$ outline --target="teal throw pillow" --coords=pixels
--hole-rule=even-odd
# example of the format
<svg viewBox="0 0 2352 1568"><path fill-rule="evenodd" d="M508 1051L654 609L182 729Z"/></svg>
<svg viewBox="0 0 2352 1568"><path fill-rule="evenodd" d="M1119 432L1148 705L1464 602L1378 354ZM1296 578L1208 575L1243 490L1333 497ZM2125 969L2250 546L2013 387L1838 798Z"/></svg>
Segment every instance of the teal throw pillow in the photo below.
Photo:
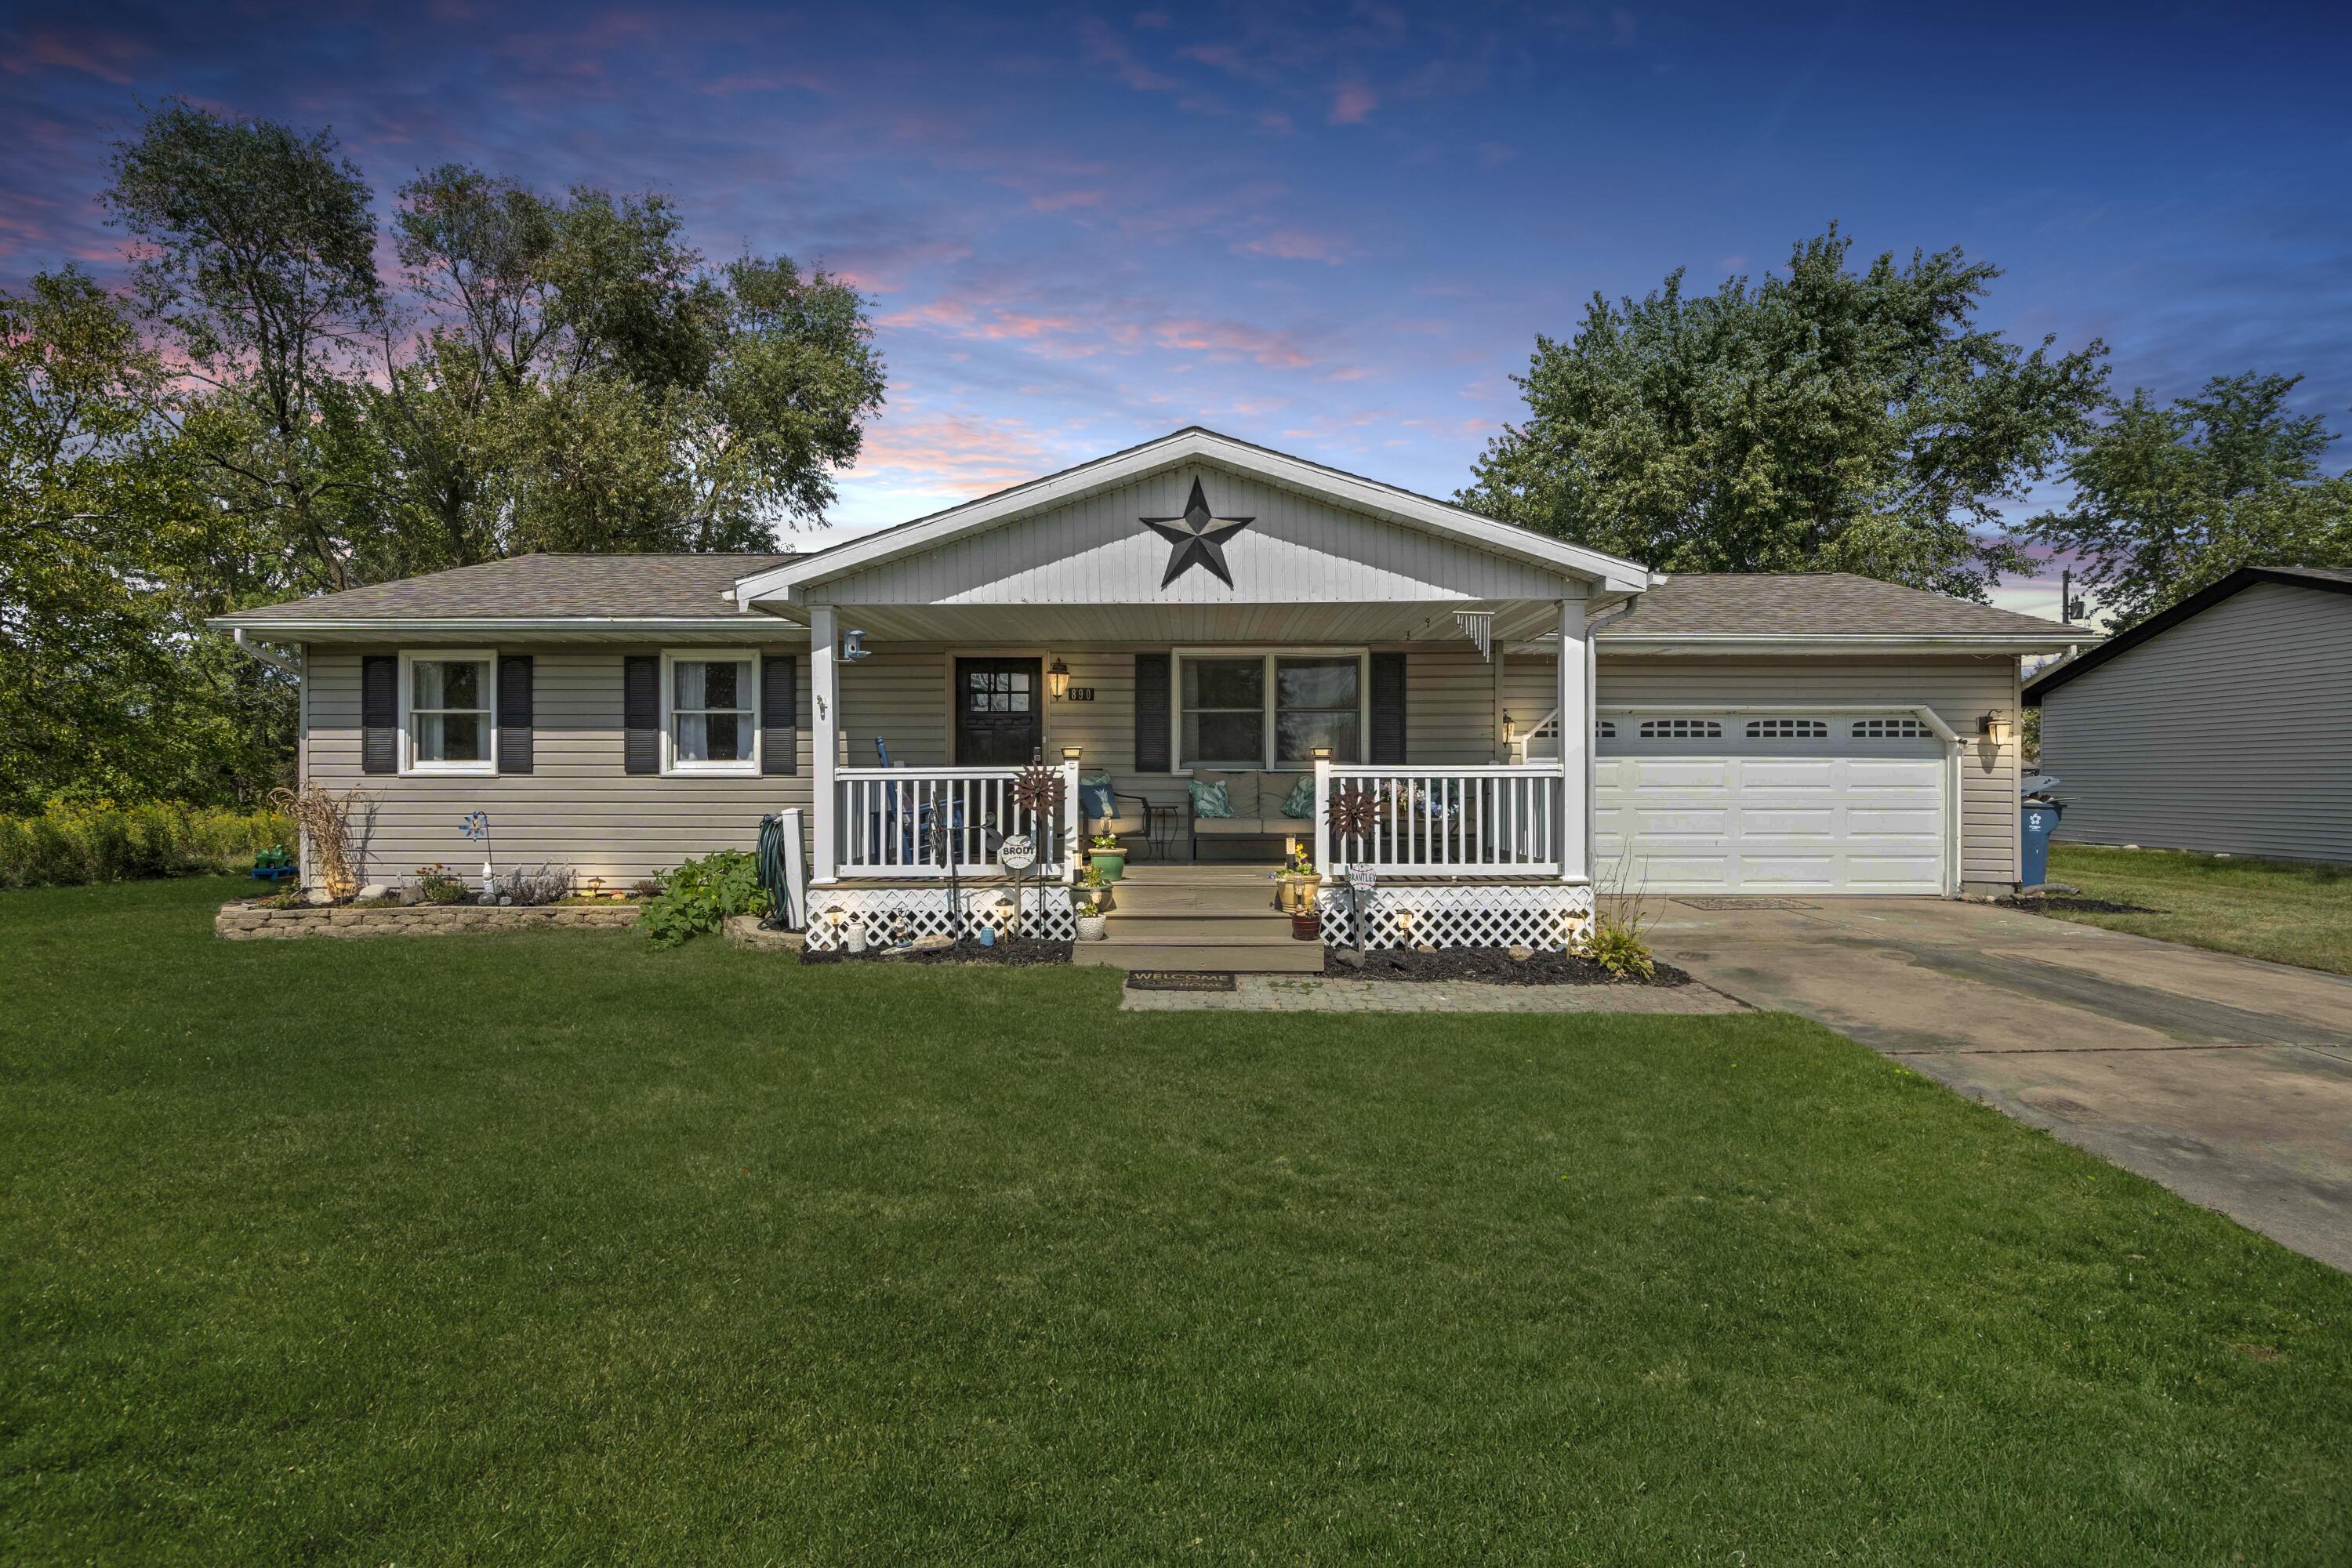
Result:
<svg viewBox="0 0 2352 1568"><path fill-rule="evenodd" d="M1314 778L1312 774L1303 774L1297 781L1282 803L1280 810L1285 816L1302 819L1311 817L1315 797Z"/></svg>
<svg viewBox="0 0 2352 1568"><path fill-rule="evenodd" d="M1225 783L1221 780L1212 783L1195 780L1188 782L1194 816L1200 818L1234 818L1235 815Z"/></svg>

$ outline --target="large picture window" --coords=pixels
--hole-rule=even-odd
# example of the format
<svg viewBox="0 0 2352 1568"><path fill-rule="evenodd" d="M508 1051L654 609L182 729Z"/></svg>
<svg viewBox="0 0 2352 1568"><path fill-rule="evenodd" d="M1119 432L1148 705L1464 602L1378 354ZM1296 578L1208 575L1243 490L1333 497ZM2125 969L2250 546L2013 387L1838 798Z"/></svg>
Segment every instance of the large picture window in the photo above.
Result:
<svg viewBox="0 0 2352 1568"><path fill-rule="evenodd" d="M1365 677L1362 654L1299 655L1266 653L1243 656L1179 654L1179 767L1275 769L1311 767L1315 749L1328 746L1335 762L1360 761Z"/></svg>
<svg viewBox="0 0 2352 1568"><path fill-rule="evenodd" d="M403 740L405 772L490 773L496 771L493 660L488 653L436 653L403 655Z"/></svg>
<svg viewBox="0 0 2352 1568"><path fill-rule="evenodd" d="M669 770L676 773L751 773L756 770L755 661L751 657L673 654L666 657L666 747Z"/></svg>

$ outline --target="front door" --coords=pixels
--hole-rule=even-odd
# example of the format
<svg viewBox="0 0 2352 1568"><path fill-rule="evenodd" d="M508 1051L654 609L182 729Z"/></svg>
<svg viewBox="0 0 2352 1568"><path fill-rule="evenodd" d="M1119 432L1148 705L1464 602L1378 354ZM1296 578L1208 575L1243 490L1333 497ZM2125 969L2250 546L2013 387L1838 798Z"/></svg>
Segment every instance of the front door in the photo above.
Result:
<svg viewBox="0 0 2352 1568"><path fill-rule="evenodd" d="M958 697L956 763L964 766L1026 764L1038 757L1042 744L1042 699L1040 661L1034 658L964 658L957 660L956 687Z"/></svg>

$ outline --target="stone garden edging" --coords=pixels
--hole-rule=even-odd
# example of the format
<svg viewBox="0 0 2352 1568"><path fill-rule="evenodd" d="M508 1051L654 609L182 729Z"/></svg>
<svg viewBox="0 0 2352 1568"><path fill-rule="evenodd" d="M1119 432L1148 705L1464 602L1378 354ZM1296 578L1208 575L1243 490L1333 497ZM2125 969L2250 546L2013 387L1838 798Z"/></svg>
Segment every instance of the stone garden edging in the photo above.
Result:
<svg viewBox="0 0 2352 1568"><path fill-rule="evenodd" d="M640 911L635 904L513 906L448 905L326 906L268 909L236 900L224 906L215 917L215 935L225 940L268 940L320 937L345 938L392 935L446 935L464 932L555 929L618 929L635 924Z"/></svg>

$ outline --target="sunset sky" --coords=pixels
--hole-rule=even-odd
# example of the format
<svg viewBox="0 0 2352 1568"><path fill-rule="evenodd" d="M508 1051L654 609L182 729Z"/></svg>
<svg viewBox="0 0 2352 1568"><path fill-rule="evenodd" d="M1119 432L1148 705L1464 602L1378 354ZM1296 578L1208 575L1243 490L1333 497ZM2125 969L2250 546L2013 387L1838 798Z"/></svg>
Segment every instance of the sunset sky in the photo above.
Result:
<svg viewBox="0 0 2352 1568"><path fill-rule="evenodd" d="M335 132L387 205L416 168L457 159L536 183L671 192L708 255L782 251L847 276L869 295L890 377L889 400L835 513L843 528L881 525L1193 422L1425 491L1450 495L1504 420L1536 332L1570 333L1588 295L1646 291L1679 266L1697 287L1770 267L1834 216L1869 250L1959 247L2005 267L1988 319L2015 334L2109 341L2119 383L2177 396L2215 373L2303 372L2302 405L2352 432L2352 26L2341 6L2161 5L1941 8L1934 21L1891 21L1898 6L1649 5L1562 7L771 8L425 5L281 7L0 4L0 283L71 260L118 277L119 241L96 205L109 145L163 95ZM2055 584L2002 601L2048 612Z"/></svg>

